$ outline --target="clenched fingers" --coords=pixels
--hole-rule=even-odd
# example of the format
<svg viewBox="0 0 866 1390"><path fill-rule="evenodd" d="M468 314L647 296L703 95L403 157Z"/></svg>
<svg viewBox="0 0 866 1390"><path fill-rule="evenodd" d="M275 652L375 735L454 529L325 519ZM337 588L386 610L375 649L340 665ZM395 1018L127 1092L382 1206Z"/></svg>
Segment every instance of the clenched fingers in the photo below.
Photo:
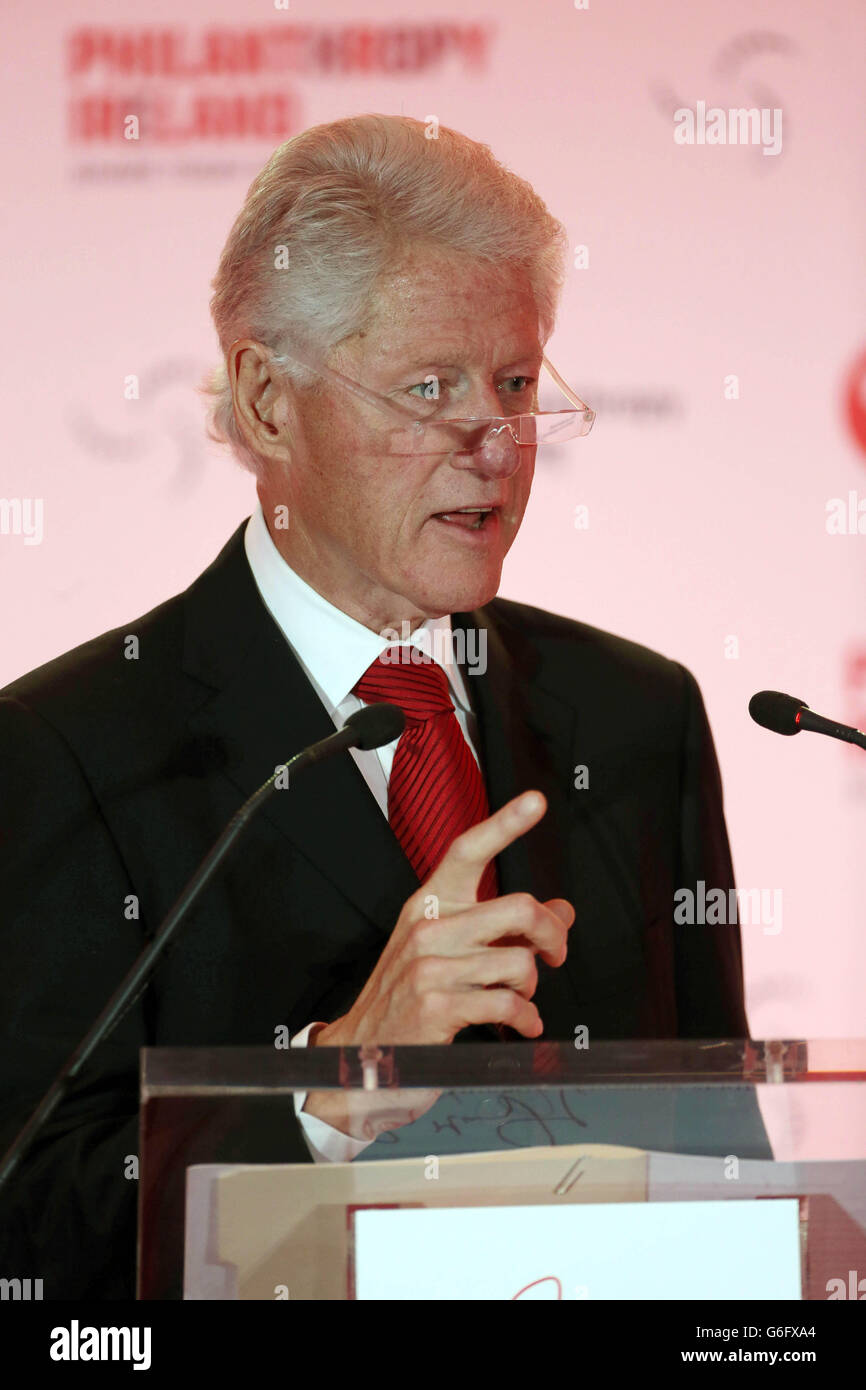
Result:
<svg viewBox="0 0 866 1390"><path fill-rule="evenodd" d="M528 948L517 946L488 948L472 953L453 957L425 956L417 958L406 966L403 980L420 996L427 993L440 994L472 989L487 989L498 986L508 987L529 1000L537 988L538 974L533 952Z"/></svg>
<svg viewBox="0 0 866 1390"><path fill-rule="evenodd" d="M444 957L464 955L485 946L519 944L537 952L548 965L558 967L566 959L568 931L574 920L574 910L566 900L555 899L543 904L528 893L515 893L484 902L448 917L416 923L412 930L411 949L416 956L427 955Z"/></svg>

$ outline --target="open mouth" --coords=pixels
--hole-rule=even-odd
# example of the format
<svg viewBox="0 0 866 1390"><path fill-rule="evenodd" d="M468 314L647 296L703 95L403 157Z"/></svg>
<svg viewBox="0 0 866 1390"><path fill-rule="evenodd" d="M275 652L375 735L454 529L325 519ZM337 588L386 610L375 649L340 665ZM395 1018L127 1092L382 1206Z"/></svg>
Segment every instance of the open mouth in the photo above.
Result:
<svg viewBox="0 0 866 1390"><path fill-rule="evenodd" d="M497 507L477 507L463 508L450 512L434 514L434 520L469 531L480 531L489 526L498 512Z"/></svg>

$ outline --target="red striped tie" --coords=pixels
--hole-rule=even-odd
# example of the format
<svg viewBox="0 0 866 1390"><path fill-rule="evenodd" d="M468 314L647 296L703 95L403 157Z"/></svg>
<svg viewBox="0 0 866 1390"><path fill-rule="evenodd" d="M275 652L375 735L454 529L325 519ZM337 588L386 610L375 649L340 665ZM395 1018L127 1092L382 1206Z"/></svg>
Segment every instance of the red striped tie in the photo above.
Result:
<svg viewBox="0 0 866 1390"><path fill-rule="evenodd" d="M396 749L388 787L388 820L420 882L425 883L456 837L490 815L487 794L478 765L458 723L444 670L418 647L390 647L373 662L353 690L366 703L384 702L398 705L406 714L406 725ZM491 862L485 870L477 892L478 902L497 896L496 864Z"/></svg>

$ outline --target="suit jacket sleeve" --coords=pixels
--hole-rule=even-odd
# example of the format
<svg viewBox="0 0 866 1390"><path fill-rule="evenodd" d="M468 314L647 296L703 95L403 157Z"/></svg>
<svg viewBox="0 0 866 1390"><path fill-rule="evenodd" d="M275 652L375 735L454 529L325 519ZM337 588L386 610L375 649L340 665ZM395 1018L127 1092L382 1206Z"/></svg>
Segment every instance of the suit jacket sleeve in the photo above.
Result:
<svg viewBox="0 0 866 1390"><path fill-rule="evenodd" d="M137 918L135 884L79 761L63 736L20 700L0 697L0 1048L0 1149L7 1147L120 982L144 944L144 923ZM138 1155L139 1050L142 1046L173 1042L150 1027L147 992L101 1044L35 1144L0 1192L0 1269L6 1276L43 1279L43 1298L134 1298L138 1184L129 1158ZM285 1108L289 1150L296 1135L296 1161L310 1161L290 1104Z"/></svg>
<svg viewBox="0 0 866 1390"><path fill-rule="evenodd" d="M736 886L724 816L722 787L717 757L701 692L693 675L684 668L686 708L681 770L680 843L677 886L696 894L701 880L709 893L712 888L722 888L729 903L729 891ZM675 983L680 1036L688 1038L743 1038L749 1036L744 1000L741 936L738 922L725 922L718 924L674 923L675 959Z"/></svg>
<svg viewBox="0 0 866 1390"><path fill-rule="evenodd" d="M58 735L19 701L3 698L0 702L0 905L2 912L2 1064L0 1068L0 1121L4 1151L89 1026L135 954L139 941L137 923L124 917L125 899L135 891L75 758ZM137 1050L145 1041L141 1008L134 1010L93 1058L81 1083L55 1112L45 1131L0 1193L3 1267L23 1277L42 1278L44 1298L71 1296L84 1289L98 1297L130 1297L133 1291L136 1183L124 1177L126 1155L137 1154Z"/></svg>

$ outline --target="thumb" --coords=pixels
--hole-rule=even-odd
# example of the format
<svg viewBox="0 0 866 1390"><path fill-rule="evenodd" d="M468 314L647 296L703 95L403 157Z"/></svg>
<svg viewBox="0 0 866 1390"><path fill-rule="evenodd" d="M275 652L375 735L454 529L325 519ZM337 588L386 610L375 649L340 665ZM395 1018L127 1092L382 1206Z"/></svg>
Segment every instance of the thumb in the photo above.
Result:
<svg viewBox="0 0 866 1390"><path fill-rule="evenodd" d="M544 905L558 917L563 924L569 927L573 924L576 915L573 905L566 900L562 899L553 899L545 901Z"/></svg>

